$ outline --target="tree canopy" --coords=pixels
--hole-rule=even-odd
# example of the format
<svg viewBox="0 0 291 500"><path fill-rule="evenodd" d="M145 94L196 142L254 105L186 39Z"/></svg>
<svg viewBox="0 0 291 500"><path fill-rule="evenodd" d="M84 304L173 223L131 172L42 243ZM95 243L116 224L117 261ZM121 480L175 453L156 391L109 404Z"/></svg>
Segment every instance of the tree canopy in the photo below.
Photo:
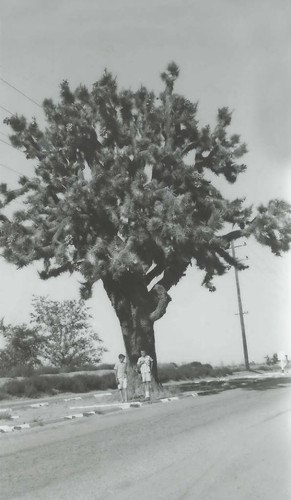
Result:
<svg viewBox="0 0 291 500"><path fill-rule="evenodd" d="M2 334L5 341L5 347L0 350L0 368L1 372L7 371L20 366L26 366L29 368L34 368L41 365L41 348L45 339L43 337L36 329L25 324L19 325L4 324L3 318L0 322L0 333Z"/></svg>
<svg viewBox="0 0 291 500"><path fill-rule="evenodd" d="M87 364L95 364L99 362L105 349L97 333L92 328L90 324L90 317L89 310L86 306L83 300L70 300L58 301L43 297L35 297L33 299L33 311L31 314L31 324L44 340L41 346L41 356L43 361L51 366L62 367L81 367Z"/></svg>
<svg viewBox="0 0 291 500"><path fill-rule="evenodd" d="M79 368L89 364L93 365L99 362L105 350L99 337L90 324L91 317L88 308L83 300L70 300L58 301L43 297L34 296L32 303L33 308L29 324L15 325L5 325L3 318L0 322L0 332L5 340L5 347L0 350L0 361L2 370L8 371L14 368L23 367L33 368L43 365L47 365L62 368Z"/></svg>
<svg viewBox="0 0 291 500"><path fill-rule="evenodd" d="M134 304L146 312L152 324L164 314L170 298L168 292L184 275L188 266L194 264L205 271L204 285L214 291L213 276L224 274L230 266L245 267L231 257L230 242L240 237L254 236L261 244L268 245L274 254L279 255L289 249L291 234L290 206L284 201L274 200L256 210L244 204L244 199L227 200L215 186L210 177L221 176L232 184L247 167L240 161L247 149L238 134L230 134L231 114L227 108L219 108L215 127L199 126L197 118L197 105L175 91L175 83L180 69L172 62L161 76L164 88L159 95L142 86L136 91L129 89L119 91L116 80L107 70L89 91L83 84L73 91L66 80L60 86L60 101L56 104L50 99L44 100L43 107L47 127L42 131L34 119L29 122L22 116L14 115L5 120L12 129L11 143L37 162L34 177L21 176L19 190L9 190L6 185L1 184L2 208L19 197L23 202L23 209L16 211L10 220L2 210L2 224L0 241L5 259L21 268L35 261L42 262L41 278L46 279L68 272L72 273L76 271L82 275L81 293L83 298L88 298L95 282L101 279L121 322L129 313L129 305ZM123 326L128 329L128 318Z"/></svg>

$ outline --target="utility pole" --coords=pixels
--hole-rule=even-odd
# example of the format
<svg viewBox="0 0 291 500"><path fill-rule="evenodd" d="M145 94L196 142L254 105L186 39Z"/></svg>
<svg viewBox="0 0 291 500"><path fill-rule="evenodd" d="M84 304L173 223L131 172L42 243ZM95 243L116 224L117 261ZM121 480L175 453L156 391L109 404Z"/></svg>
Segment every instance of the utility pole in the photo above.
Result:
<svg viewBox="0 0 291 500"><path fill-rule="evenodd" d="M245 330L244 319L243 317L244 315L242 304L240 288L239 282L238 271L236 267L234 267L236 284L238 303L239 312L241 329L243 345L244 357L246 370L249 370L249 363L248 352L246 336ZM231 243L232 255L234 259L236 259L235 252L235 247L233 241Z"/></svg>

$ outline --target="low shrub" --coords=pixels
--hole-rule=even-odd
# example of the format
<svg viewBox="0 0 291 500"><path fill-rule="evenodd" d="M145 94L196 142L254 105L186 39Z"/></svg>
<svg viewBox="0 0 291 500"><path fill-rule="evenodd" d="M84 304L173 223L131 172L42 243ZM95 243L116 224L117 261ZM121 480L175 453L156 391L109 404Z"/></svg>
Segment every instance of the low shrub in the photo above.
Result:
<svg viewBox="0 0 291 500"><path fill-rule="evenodd" d="M35 376L36 375L54 374L58 374L60 371L60 369L56 367L52 366L42 366L38 368L34 371Z"/></svg>
<svg viewBox="0 0 291 500"><path fill-rule="evenodd" d="M23 394L21 394L19 395L25 397L29 398L33 398L37 397L41 393L29 378L28 380L24 382L22 386L23 388Z"/></svg>
<svg viewBox="0 0 291 500"><path fill-rule="evenodd" d="M7 399L7 394L1 387L0 392L0 401L5 400L3 399Z"/></svg>
<svg viewBox="0 0 291 500"><path fill-rule="evenodd" d="M159 379L161 383L165 382L170 381L170 380L175 381L179 380L178 368L176 364L175 366L174 363L163 363L165 364L160 364L158 367Z"/></svg>
<svg viewBox="0 0 291 500"><path fill-rule="evenodd" d="M12 396L33 398L43 394L53 394L56 392L71 392L76 393L87 392L93 390L103 390L116 388L115 376L113 374L106 374L101 376L97 375L77 375L73 377L59 376L51 375L47 377L44 375L41 376L35 375L24 380L16 380L10 381L3 385L2 390L2 394L8 396Z"/></svg>
<svg viewBox="0 0 291 500"><path fill-rule="evenodd" d="M27 377L31 376L34 372L34 368L30 365L25 364L21 365L21 364L14 367L8 368L1 367L0 371L0 377L7 377L11 378L18 377Z"/></svg>
<svg viewBox="0 0 291 500"><path fill-rule="evenodd" d="M94 368L96 371L101 370L113 370L114 368L114 364L106 363L101 363L103 364L99 364Z"/></svg>
<svg viewBox="0 0 291 500"><path fill-rule="evenodd" d="M35 367L29 364L19 364L13 367L4 365L0 365L0 377L14 378L17 377L29 377L35 375L55 374L70 373L88 371L92 372L102 370L113 370L115 364L106 363L101 364L85 364L81 366L66 366L62 367L50 366L43 366L43 365Z"/></svg>
<svg viewBox="0 0 291 500"><path fill-rule="evenodd" d="M0 420L10 420L11 418L11 411L7 410L3 411L0 411Z"/></svg>
<svg viewBox="0 0 291 500"><path fill-rule="evenodd" d="M23 395L24 391L24 381L18 380L14 380L8 382L2 386L2 391L7 394L19 397Z"/></svg>
<svg viewBox="0 0 291 500"><path fill-rule="evenodd" d="M245 365L241 364L237 365L232 364L234 365L231 365L231 369L233 373L238 372L245 371Z"/></svg>
<svg viewBox="0 0 291 500"><path fill-rule="evenodd" d="M271 365L261 365L256 368L257 370L266 371L274 371L278 370L278 367L275 367Z"/></svg>
<svg viewBox="0 0 291 500"><path fill-rule="evenodd" d="M101 390L116 389L115 373L96 374L92 373L88 374L76 374L73 376L68 376L60 374L58 369L53 367L43 367L36 370L34 374L22 380L11 380L2 386L0 394L0 400L11 396L32 398L37 397L43 394L70 393L79 393L97 390ZM232 369L225 367L214 368L209 364L205 364L196 361L186 364L178 365L174 363L164 363L159 365L158 369L160 382L191 380L198 378L224 376L232 373ZM97 367L103 370L107 370L112 369L112 364L104 364Z"/></svg>
<svg viewBox="0 0 291 500"><path fill-rule="evenodd" d="M217 367L213 368L213 376L220 377L226 376L227 375L231 375L233 372L230 368L226 367Z"/></svg>
<svg viewBox="0 0 291 500"><path fill-rule="evenodd" d="M99 378L99 385L98 389L100 390L115 389L116 387L116 383L115 374L113 373L108 373L110 374L105 374L100 377Z"/></svg>
<svg viewBox="0 0 291 500"><path fill-rule="evenodd" d="M171 381L188 380L192 380L196 378L209 377L215 377L228 375L232 374L232 369L225 367L214 368L209 364L203 364L199 362L194 361L194 362L183 364L179 366L174 363L164 364L160 364L158 368L159 377L160 383Z"/></svg>
<svg viewBox="0 0 291 500"><path fill-rule="evenodd" d="M72 367L68 367L69 369L68 371L74 372L77 371L96 371L98 365L89 364L85 364L78 367L74 366Z"/></svg>

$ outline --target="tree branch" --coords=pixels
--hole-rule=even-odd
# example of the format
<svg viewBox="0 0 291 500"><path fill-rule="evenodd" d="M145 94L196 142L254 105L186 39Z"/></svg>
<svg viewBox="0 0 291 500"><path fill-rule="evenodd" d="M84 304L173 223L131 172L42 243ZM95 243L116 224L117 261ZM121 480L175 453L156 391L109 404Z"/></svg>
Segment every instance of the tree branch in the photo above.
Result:
<svg viewBox="0 0 291 500"><path fill-rule="evenodd" d="M149 272L145 275L145 279L146 285L149 285L153 279L161 274L164 270L164 265L163 265L160 263L159 263Z"/></svg>
<svg viewBox="0 0 291 500"><path fill-rule="evenodd" d="M167 291L179 282L181 278L185 275L185 272L190 263L189 261L185 262L174 261L171 265L166 268L164 274L163 278L160 280L159 284L163 286Z"/></svg>
<svg viewBox="0 0 291 500"><path fill-rule="evenodd" d="M161 318L166 312L167 306L171 299L166 290L162 285L158 284L156 284L152 289L150 293L151 296L156 304L156 306L155 310L151 312L150 316L150 320L154 322Z"/></svg>
<svg viewBox="0 0 291 500"><path fill-rule="evenodd" d="M242 235L242 230L235 230L219 237L230 242L233 240L240 238Z"/></svg>
<svg viewBox="0 0 291 500"><path fill-rule="evenodd" d="M52 268L48 271L43 271L45 270L38 272L38 273L41 279L46 280L50 278L51 277L56 277L60 275L62 273L67 271L71 272L73 271L73 267L71 263L68 262L59 267L55 268Z"/></svg>
<svg viewBox="0 0 291 500"><path fill-rule="evenodd" d="M197 144L197 141L194 141L188 144L183 148L181 152L182 156L183 156L189 152L190 151L196 148Z"/></svg>
<svg viewBox="0 0 291 500"><path fill-rule="evenodd" d="M10 221L7 216L4 216L6 215L0 213L0 221L2 221L6 223L10 223Z"/></svg>

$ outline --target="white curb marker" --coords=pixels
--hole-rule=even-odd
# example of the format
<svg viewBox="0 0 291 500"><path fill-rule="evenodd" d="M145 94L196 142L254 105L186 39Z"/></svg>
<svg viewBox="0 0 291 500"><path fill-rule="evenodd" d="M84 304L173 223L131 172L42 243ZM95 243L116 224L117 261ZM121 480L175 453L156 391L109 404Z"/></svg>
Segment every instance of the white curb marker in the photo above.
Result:
<svg viewBox="0 0 291 500"><path fill-rule="evenodd" d="M123 403L120 405L123 410L130 409L128 408L133 407L133 403ZM141 406L140 404L139 406Z"/></svg>
<svg viewBox="0 0 291 500"><path fill-rule="evenodd" d="M97 398L105 396L110 396L113 394L111 393L103 393L99 394L95 394L94 397Z"/></svg>
<svg viewBox="0 0 291 500"><path fill-rule="evenodd" d="M48 406L49 404L48 402L44 402L42 403L36 403L29 405L31 408L36 408Z"/></svg>
<svg viewBox="0 0 291 500"><path fill-rule="evenodd" d="M14 425L14 430L19 430L26 429L30 428L30 425L27 423L23 424L22 424L15 426Z"/></svg>
<svg viewBox="0 0 291 500"><path fill-rule="evenodd" d="M12 432L14 429L14 427L12 426L3 425L5 426L0 426L0 432L3 433Z"/></svg>
<svg viewBox="0 0 291 500"><path fill-rule="evenodd" d="M0 426L0 433L6 433L11 432L15 430L19 430L31 428L29 427L31 426L27 423L23 423L25 424L21 424L14 426Z"/></svg>
<svg viewBox="0 0 291 500"><path fill-rule="evenodd" d="M179 400L179 397L172 397L168 398L163 398L159 400L164 403L165 403L173 401Z"/></svg>
<svg viewBox="0 0 291 500"><path fill-rule="evenodd" d="M80 406L70 407L70 410L78 409L81 410L91 409L96 408L96 409L103 408L117 407L118 408L126 409L130 407L139 407L143 404L139 402L130 402L126 403L119 403L103 404L84 406Z"/></svg>
<svg viewBox="0 0 291 500"><path fill-rule="evenodd" d="M65 402L73 400L82 400L82 397L71 397L69 398L65 398L64 400Z"/></svg>
<svg viewBox="0 0 291 500"><path fill-rule="evenodd" d="M83 416L83 413L78 413L80 414L75 414L66 416L63 418L68 419L83 418L84 414Z"/></svg>

